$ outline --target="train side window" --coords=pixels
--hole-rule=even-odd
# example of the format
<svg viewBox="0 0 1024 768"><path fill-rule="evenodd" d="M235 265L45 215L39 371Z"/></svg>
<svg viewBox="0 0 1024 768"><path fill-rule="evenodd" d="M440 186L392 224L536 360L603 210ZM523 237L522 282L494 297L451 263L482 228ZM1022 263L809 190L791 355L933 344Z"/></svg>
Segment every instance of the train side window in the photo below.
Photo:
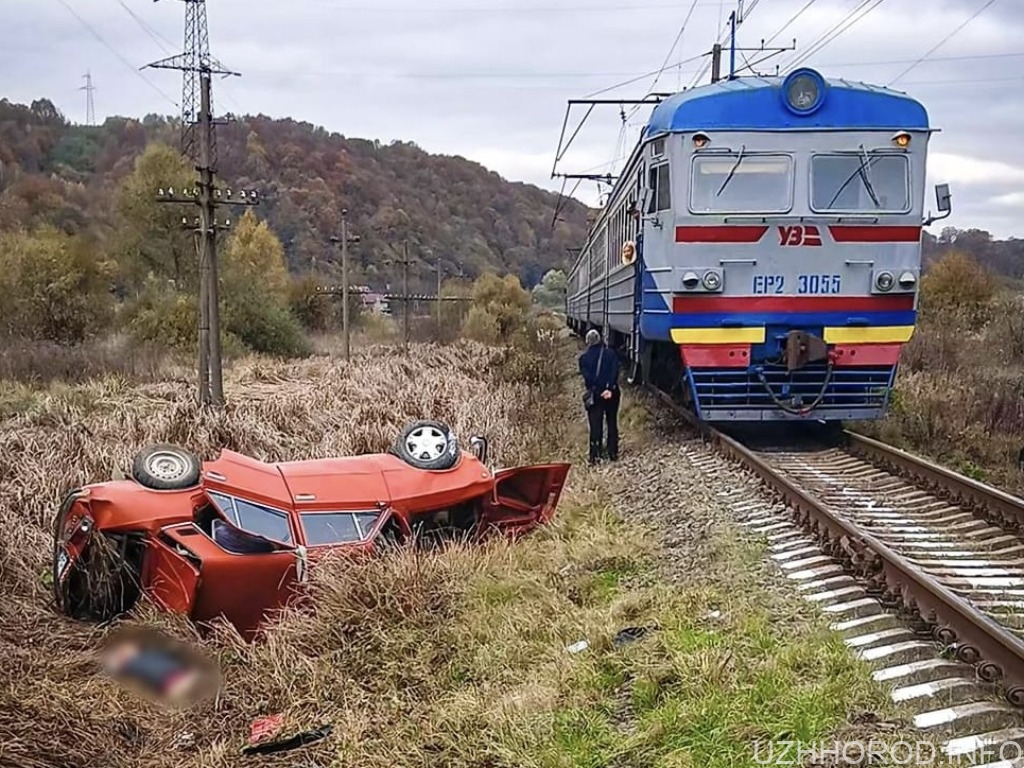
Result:
<svg viewBox="0 0 1024 768"><path fill-rule="evenodd" d="M669 164L665 163L649 169L650 200L647 213L649 214L671 209L671 193Z"/></svg>
<svg viewBox="0 0 1024 768"><path fill-rule="evenodd" d="M875 153L868 156L866 166L862 154L851 154L814 155L811 161L811 209L817 211L882 211L904 213L910 210L909 164L905 155Z"/></svg>

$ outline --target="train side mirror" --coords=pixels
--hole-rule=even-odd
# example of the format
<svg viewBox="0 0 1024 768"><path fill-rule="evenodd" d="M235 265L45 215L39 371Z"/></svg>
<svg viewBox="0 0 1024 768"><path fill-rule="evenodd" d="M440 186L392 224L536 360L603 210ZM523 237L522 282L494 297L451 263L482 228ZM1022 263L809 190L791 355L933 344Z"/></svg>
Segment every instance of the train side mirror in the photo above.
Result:
<svg viewBox="0 0 1024 768"><path fill-rule="evenodd" d="M927 227L936 221L949 217L951 211L951 196L949 184L937 184L935 188L937 208L941 215L933 215L929 214L922 224Z"/></svg>

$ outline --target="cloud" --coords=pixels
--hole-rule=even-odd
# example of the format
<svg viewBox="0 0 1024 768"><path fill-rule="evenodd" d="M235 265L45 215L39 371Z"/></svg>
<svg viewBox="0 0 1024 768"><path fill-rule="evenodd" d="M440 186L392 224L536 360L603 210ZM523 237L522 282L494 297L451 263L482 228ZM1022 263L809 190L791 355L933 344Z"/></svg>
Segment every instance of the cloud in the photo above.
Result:
<svg viewBox="0 0 1024 768"><path fill-rule="evenodd" d="M348 136L413 141L427 150L469 156L509 178L558 189L562 182L549 176L567 101L631 79L637 81L605 95L639 98L648 90L673 90L690 84L707 59L699 59L726 23L733 3L700 0L661 77L636 78L661 67L691 6L684 0L567 0L554 5L540 0L244 0L219 0L207 4L213 55L244 76L214 83L217 109L286 116L319 124ZM783 30L807 0L747 1L749 13L739 30L739 45L750 48L779 33L770 45L799 47L762 62L762 70L788 66L810 51L806 63L829 75L900 87L926 104L932 122L943 130L931 139L930 178L952 184L955 213L942 224L987 228L996 236L1024 235L1024 222L1010 206L991 202L1015 193L1024 168L1024 105L1021 36L1024 31L1024 4L995 3L923 60L918 61L978 9L980 0L887 0L830 41L826 36L848 20L851 3L817 2ZM83 73L92 71L97 115L176 113L182 85L179 72L137 68L179 50L182 39L184 4L136 0L11 0L0 34L0 65L8 98L23 102L49 96L73 119L84 119ZM562 173L605 168L633 146L647 111L628 108L625 129L617 106L597 107L558 168ZM577 196L593 204L598 188L586 182ZM741 67L764 57L748 50L736 58Z"/></svg>

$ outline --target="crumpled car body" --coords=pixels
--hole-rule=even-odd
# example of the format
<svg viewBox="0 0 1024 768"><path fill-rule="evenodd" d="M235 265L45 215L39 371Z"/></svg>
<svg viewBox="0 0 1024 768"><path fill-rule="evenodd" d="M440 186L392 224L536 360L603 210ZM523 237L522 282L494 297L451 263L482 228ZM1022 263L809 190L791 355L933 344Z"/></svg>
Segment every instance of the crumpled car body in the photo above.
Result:
<svg viewBox="0 0 1024 768"><path fill-rule="evenodd" d="M370 554L386 545L453 533L472 538L496 533L517 537L551 520L571 465L562 463L527 466L492 471L478 453L453 448L449 442L443 468L421 468L425 464L440 465L436 457L418 461L405 450L368 455L268 463L226 449L213 461L194 460L192 475L171 488L149 488L176 484L159 480L173 475L187 453L172 446L154 446L141 459L152 471L133 472L133 478L91 484L68 493L55 519L53 573L55 602L59 611L78 619L106 620L126 611L144 594L163 610L186 614L200 624L223 616L247 639L255 638L267 615L289 602L318 560L330 553Z"/></svg>

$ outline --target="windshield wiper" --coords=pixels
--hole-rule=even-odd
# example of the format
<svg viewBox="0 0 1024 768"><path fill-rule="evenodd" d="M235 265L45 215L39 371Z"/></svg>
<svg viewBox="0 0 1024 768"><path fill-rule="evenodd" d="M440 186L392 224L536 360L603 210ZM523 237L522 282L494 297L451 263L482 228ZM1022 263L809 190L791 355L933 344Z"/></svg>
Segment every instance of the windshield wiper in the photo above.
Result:
<svg viewBox="0 0 1024 768"><path fill-rule="evenodd" d="M830 209L837 199L854 177L860 175L865 187L873 202L876 208L881 208L880 202L877 196L866 172L866 168L879 156L877 155L869 157L863 145L860 145L863 161L857 169L844 181L826 207Z"/></svg>
<svg viewBox="0 0 1024 768"><path fill-rule="evenodd" d="M731 180L743 159L744 159L745 145L741 145L741 148L735 163L719 189L716 193L716 197L720 195L724 189Z"/></svg>

